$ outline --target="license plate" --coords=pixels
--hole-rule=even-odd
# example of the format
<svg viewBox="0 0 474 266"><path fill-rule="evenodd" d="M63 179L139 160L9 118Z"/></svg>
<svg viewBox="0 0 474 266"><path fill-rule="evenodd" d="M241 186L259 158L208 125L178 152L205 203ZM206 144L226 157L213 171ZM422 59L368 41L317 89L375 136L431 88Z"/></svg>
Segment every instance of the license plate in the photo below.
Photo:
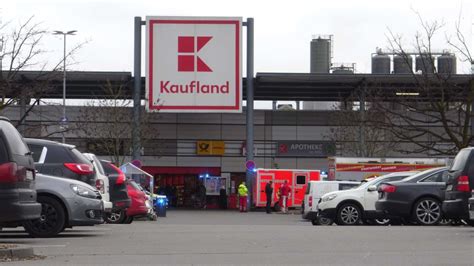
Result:
<svg viewBox="0 0 474 266"><path fill-rule="evenodd" d="M28 180L33 180L34 179L33 175L34 176L32 171L28 171L27 169L26 178Z"/></svg>

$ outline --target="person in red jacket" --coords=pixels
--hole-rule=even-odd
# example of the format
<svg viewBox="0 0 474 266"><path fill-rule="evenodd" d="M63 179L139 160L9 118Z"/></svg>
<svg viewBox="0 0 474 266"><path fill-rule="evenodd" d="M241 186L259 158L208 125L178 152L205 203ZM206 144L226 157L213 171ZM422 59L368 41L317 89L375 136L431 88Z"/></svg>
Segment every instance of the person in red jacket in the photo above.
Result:
<svg viewBox="0 0 474 266"><path fill-rule="evenodd" d="M291 190L286 180L285 180L283 185L280 188L280 193L282 200L282 205L281 209L283 213L287 213L288 211L288 200L291 195Z"/></svg>

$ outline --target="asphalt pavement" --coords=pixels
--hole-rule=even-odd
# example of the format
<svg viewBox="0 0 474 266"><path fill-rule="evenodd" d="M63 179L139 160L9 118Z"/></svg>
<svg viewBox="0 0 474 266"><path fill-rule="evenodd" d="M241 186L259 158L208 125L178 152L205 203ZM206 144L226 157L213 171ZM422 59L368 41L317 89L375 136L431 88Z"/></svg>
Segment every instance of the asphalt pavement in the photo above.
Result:
<svg viewBox="0 0 474 266"><path fill-rule="evenodd" d="M292 265L296 264L331 265L474 265L474 228L466 226L435 226L431 227L413 226L313 226L296 214L267 214L263 212L240 213L233 211L198 211L170 210L166 217L153 221L136 221L129 225L102 225L91 227L78 227L67 230L56 238L48 239L31 239L21 230L4 229L0 236L0 243L26 244L34 247L36 255L46 256L44 259L27 261L9 262L4 265L119 265L200 264L275 264Z"/></svg>

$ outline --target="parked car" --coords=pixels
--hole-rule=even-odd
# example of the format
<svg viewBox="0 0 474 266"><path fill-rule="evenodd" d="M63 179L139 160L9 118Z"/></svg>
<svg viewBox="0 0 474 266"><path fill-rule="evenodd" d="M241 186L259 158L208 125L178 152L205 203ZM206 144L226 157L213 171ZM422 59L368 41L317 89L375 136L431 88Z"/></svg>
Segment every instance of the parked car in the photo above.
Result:
<svg viewBox="0 0 474 266"><path fill-rule="evenodd" d="M441 209L441 204L444 198L448 168L444 167L440 167L423 171L400 181L388 182L382 182L379 186L378 190L379 194L379 198L375 205L377 211L389 217L398 217L408 221L413 220L417 223L423 225L433 225L437 224L442 220L443 216Z"/></svg>
<svg viewBox="0 0 474 266"><path fill-rule="evenodd" d="M96 184L95 186L100 193L102 197L102 200L104 204L104 211L105 213L109 213L112 211L113 205L111 201L110 200L110 195L109 191L110 187L109 183L109 179L106 175L102 166L99 159L93 154L91 153L83 153L83 154L92 164L94 168L96 175Z"/></svg>
<svg viewBox="0 0 474 266"><path fill-rule="evenodd" d="M449 169L448 174L446 190L444 200L442 204L442 208L445 218L452 219L461 219L474 226L474 222L469 219L468 201L471 196L471 192L474 188L474 147L469 148L465 148L459 151L454 160L453 163Z"/></svg>
<svg viewBox="0 0 474 266"><path fill-rule="evenodd" d="M359 186L355 188L347 190L331 192L323 195L318 206L319 217L334 221L339 225L356 225L361 223L362 221L373 222L377 219L382 219L386 218L375 211L375 203L378 198L378 194L377 190L378 186L381 182L394 181L403 179L416 173L417 172L397 172L374 178L367 182L364 182ZM389 223L388 219L384 221L380 220L378 223Z"/></svg>
<svg viewBox="0 0 474 266"><path fill-rule="evenodd" d="M135 217L140 217L147 216L149 211L148 207L146 203L148 199L147 195L137 183L130 179L127 182L127 188L128 194L131 200L131 205L127 208L125 213L123 216L123 223L131 223Z"/></svg>
<svg viewBox="0 0 474 266"><path fill-rule="evenodd" d="M330 192L344 190L352 188L358 186L361 182L351 181L310 181L307 186L304 197L302 212L303 219L309 220L315 225L324 224L330 220L324 220L318 219L318 203L322 195Z"/></svg>
<svg viewBox="0 0 474 266"><path fill-rule="evenodd" d="M41 213L41 206L37 201L37 195L35 187L35 172L34 163L30 151L17 130L6 117L0 117L0 227L6 226L10 223L15 223L26 220L39 218Z"/></svg>
<svg viewBox="0 0 474 266"><path fill-rule="evenodd" d="M96 186L96 176L90 161L72 145L46 140L26 138L25 141L30 149L33 153L33 157L35 162L36 170L43 174L68 178L84 182L92 186Z"/></svg>
<svg viewBox="0 0 474 266"><path fill-rule="evenodd" d="M60 233L66 228L71 228L74 226L89 226L103 223L103 204L100 193L93 187L83 182L71 179L40 174L37 174L36 185L38 196L38 202L42 204L41 218L30 220L23 223L25 230L31 235L35 237L52 237Z"/></svg>
<svg viewBox="0 0 474 266"><path fill-rule="evenodd" d="M126 181L127 179L125 175L118 167L111 163L102 159L101 161L104 171L109 179L110 188L109 189L110 195L110 199L113 203L113 207L112 212L106 215L106 221L109 223L118 223L116 222L122 219L120 215L124 212L121 211L131 206L131 200L128 194Z"/></svg>

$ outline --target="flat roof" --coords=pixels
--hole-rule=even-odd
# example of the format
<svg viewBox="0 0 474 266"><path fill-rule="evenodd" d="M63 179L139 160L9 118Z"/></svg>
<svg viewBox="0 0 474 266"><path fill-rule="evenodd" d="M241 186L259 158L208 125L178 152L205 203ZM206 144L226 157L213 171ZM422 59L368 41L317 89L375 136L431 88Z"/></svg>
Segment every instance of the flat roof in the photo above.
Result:
<svg viewBox="0 0 474 266"><path fill-rule="evenodd" d="M408 91L416 89L420 76L409 74L330 74L302 73L257 73L255 80L255 100L281 100L304 101L330 101L355 100L358 92L364 88L376 89L388 97L393 97L396 91L404 90ZM127 96L131 98L133 89L133 78L130 72L67 71L67 99L87 99L102 98L107 83L123 87ZM32 83L36 80L50 80L46 88L42 89L42 98L62 99L62 72L19 71L16 78L20 83ZM473 75L453 75L446 79L449 86L460 90L452 93L459 96L459 91L464 91L474 77ZM443 77L434 75L430 80L430 85L436 87L443 83ZM144 100L145 88L145 78L141 77L142 88L141 95ZM243 98L246 99L246 79L243 78ZM2 72L4 77L8 73Z"/></svg>

